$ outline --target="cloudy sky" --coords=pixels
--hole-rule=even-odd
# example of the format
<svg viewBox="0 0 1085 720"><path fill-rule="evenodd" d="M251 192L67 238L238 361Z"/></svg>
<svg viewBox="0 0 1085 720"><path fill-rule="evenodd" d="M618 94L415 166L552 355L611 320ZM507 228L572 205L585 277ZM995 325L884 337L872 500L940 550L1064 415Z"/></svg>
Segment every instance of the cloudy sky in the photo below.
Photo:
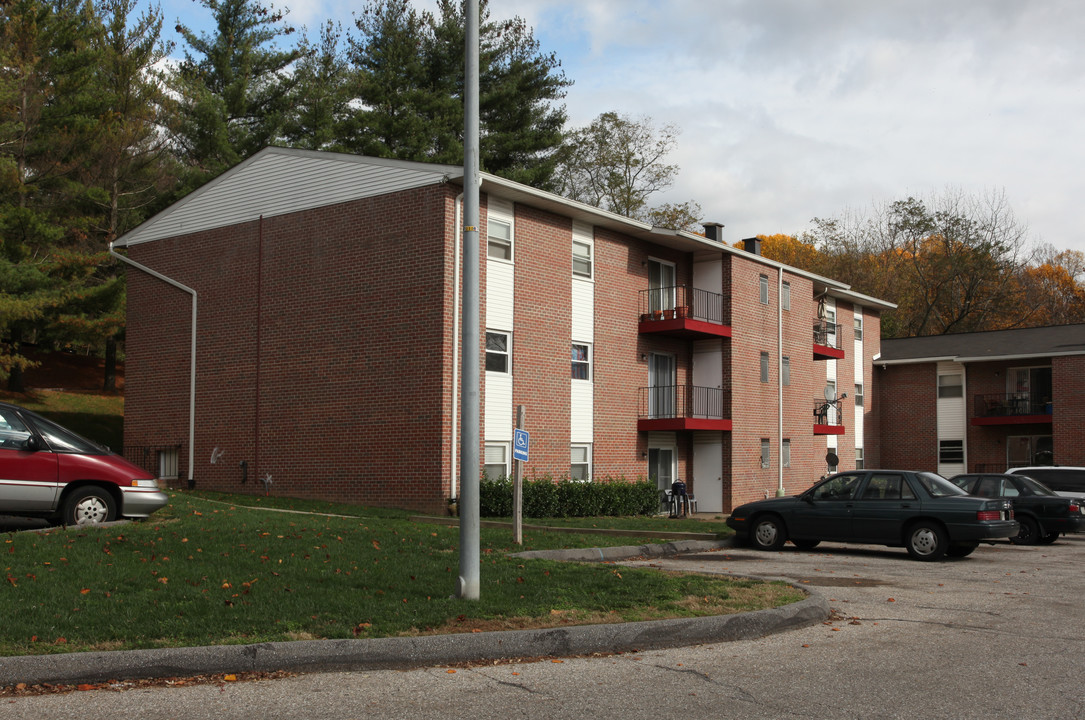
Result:
<svg viewBox="0 0 1085 720"><path fill-rule="evenodd" d="M829 217L910 196L927 198L955 190L976 195L1004 193L1018 221L1028 226L1032 241L1085 252L1085 4L1076 0L596 0L490 0L493 17L521 16L532 26L543 50L556 52L572 85L565 101L571 126L584 126L602 112L615 111L679 127L678 147L670 159L681 167L677 183L656 202L696 200L708 220L724 223L728 242L756 234L801 233L814 217ZM286 0L290 22L314 29L327 17L347 24L364 0ZM161 0L168 28L179 18L196 27L203 9L192 0ZM413 0L419 9L433 7L433 0Z"/></svg>

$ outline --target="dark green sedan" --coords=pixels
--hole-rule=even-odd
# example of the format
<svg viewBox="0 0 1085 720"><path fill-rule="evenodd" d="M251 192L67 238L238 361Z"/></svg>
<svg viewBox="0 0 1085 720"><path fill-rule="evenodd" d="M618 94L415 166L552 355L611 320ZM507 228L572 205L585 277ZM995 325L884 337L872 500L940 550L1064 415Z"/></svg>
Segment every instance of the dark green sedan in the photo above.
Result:
<svg viewBox="0 0 1085 720"><path fill-rule="evenodd" d="M969 496L965 491L935 473L897 470L858 470L831 475L798 496L761 500L736 507L726 521L740 541L745 539L761 550L778 550L789 540L800 549L812 548L822 541L885 545L892 547L905 547L912 558L925 561L967 556L983 541L1016 536L1019 530L1010 502L1003 499L986 499Z"/></svg>

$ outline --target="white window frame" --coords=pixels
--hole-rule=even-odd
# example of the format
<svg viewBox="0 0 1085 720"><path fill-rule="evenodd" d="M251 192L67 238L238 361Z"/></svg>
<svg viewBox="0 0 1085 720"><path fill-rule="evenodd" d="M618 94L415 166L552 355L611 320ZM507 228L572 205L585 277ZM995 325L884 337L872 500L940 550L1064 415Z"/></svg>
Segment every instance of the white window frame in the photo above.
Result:
<svg viewBox="0 0 1085 720"><path fill-rule="evenodd" d="M514 247L513 226L511 222L498 218L488 217L487 224L487 259L512 263L514 259ZM507 229L508 237L506 238L494 233L495 226L501 226ZM498 254L493 253L495 247L504 249Z"/></svg>
<svg viewBox="0 0 1085 720"><path fill-rule="evenodd" d="M760 458L760 465L761 469L769 469L771 466L771 441L767 438L762 438L760 442L761 443Z"/></svg>
<svg viewBox="0 0 1085 720"><path fill-rule="evenodd" d="M591 382L593 379L593 347L591 343L577 342L571 342L571 379L576 381L585 382ZM581 361L576 359L573 355L573 349L579 346L585 348L586 352L586 360ZM572 372L572 368L580 364L586 368L586 377L578 377Z"/></svg>
<svg viewBox="0 0 1085 720"><path fill-rule="evenodd" d="M485 354L486 358L486 362L484 366L487 373L506 374L512 375L512 332L490 329L486 329L487 338ZM494 350L490 350L489 345L489 335L503 335L506 341L505 343L506 347L505 351ZM503 356L505 359L505 370L491 370L489 367L489 359L491 355L498 356Z"/></svg>
<svg viewBox="0 0 1085 720"><path fill-rule="evenodd" d="M766 275L759 275L759 292L760 294L759 299L761 304L765 305L769 305L768 276Z"/></svg>
<svg viewBox="0 0 1085 720"><path fill-rule="evenodd" d="M592 243L574 239L572 242L572 269L573 275L587 279L593 278L594 263ZM578 260L582 266L586 263L586 272L582 269L578 271ZM582 248L586 250L586 254L577 252L578 248Z"/></svg>
<svg viewBox="0 0 1085 720"><path fill-rule="evenodd" d="M855 383L855 394L853 400L854 407L864 407L865 400L864 389L864 383Z"/></svg>
<svg viewBox="0 0 1085 720"><path fill-rule="evenodd" d="M864 447L856 447L856 465L855 469L858 470L865 469Z"/></svg>
<svg viewBox="0 0 1085 720"><path fill-rule="evenodd" d="M791 308L791 286L789 281L783 281L781 287L781 308L788 312Z"/></svg>
<svg viewBox="0 0 1085 720"><path fill-rule="evenodd" d="M573 443L570 447L570 479L582 482L592 482L592 443ZM583 467L583 477L578 477L575 471L576 467ZM577 459L577 451L583 451L583 459Z"/></svg>
<svg viewBox="0 0 1085 720"><path fill-rule="evenodd" d="M505 442L487 442L484 447L483 462L483 473L487 478L494 479L504 478L509 476L509 443ZM503 469L499 476L492 477L487 469L500 465ZM496 457L500 454L500 458Z"/></svg>
<svg viewBox="0 0 1085 720"><path fill-rule="evenodd" d="M790 386L790 356L781 356L781 382L783 386Z"/></svg>
<svg viewBox="0 0 1085 720"><path fill-rule="evenodd" d="M781 462L783 467L788 468L791 466L791 442L789 438L785 438L782 442L781 453Z"/></svg>
<svg viewBox="0 0 1085 720"><path fill-rule="evenodd" d="M855 340L860 342L863 338L863 319L862 315L854 315L854 326Z"/></svg>
<svg viewBox="0 0 1085 720"><path fill-rule="evenodd" d="M768 352L761 352L760 355L759 378L760 382L765 383L769 382L770 371L769 362L769 356Z"/></svg>

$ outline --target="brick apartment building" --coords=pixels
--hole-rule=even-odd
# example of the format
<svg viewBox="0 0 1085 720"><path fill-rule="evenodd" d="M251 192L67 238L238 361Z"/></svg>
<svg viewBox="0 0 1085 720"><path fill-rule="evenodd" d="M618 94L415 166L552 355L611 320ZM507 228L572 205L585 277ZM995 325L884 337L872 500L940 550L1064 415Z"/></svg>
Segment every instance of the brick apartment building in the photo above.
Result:
<svg viewBox="0 0 1085 720"><path fill-rule="evenodd" d="M157 462L160 475L223 491L258 492L435 510L457 495L462 167L268 147L116 241L141 268L128 270L125 446ZM707 224L705 236L661 229L484 173L481 191L482 422L484 471L492 475L510 472L515 406L524 405L532 444L526 475L589 479L655 477L662 487L680 476L697 496L700 511L726 512L742 501L805 488L826 471L880 463L880 416L873 404L874 358L880 353L880 312L892 304L853 292L845 284L771 261L749 240L744 251L723 243L722 226Z"/></svg>
<svg viewBox="0 0 1085 720"><path fill-rule="evenodd" d="M882 458L885 465L934 469L947 476L963 472L1003 472L1009 467L1039 464L1085 465L1085 324L883 340L881 355L876 362L882 427L889 428L906 424L910 432L883 435Z"/></svg>

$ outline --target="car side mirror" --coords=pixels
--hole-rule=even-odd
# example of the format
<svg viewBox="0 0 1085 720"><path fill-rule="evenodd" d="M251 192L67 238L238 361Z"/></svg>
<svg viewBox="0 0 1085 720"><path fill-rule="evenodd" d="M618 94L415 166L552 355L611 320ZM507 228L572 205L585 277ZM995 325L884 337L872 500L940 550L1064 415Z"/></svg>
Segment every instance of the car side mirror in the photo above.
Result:
<svg viewBox="0 0 1085 720"><path fill-rule="evenodd" d="M806 493L800 496L801 500L811 505L815 504L814 503L814 499L812 493Z"/></svg>
<svg viewBox="0 0 1085 720"><path fill-rule="evenodd" d="M29 435L23 444L24 449L31 452L35 452L40 451L41 447L37 437L34 435Z"/></svg>

